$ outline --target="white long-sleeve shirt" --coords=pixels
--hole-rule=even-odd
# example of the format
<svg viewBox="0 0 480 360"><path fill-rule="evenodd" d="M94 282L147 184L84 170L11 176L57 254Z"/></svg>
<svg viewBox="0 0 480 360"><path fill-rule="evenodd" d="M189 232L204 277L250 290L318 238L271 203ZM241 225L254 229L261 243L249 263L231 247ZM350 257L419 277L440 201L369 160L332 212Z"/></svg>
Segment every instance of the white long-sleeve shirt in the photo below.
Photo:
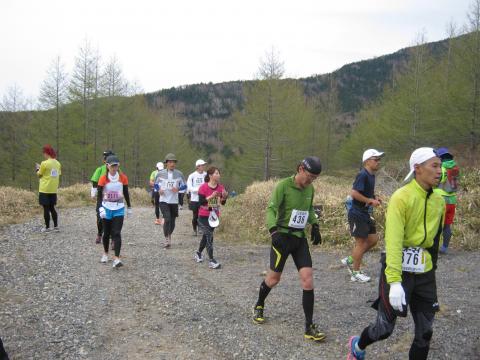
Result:
<svg viewBox="0 0 480 360"><path fill-rule="evenodd" d="M197 202L199 201L198 191L200 187L204 182L204 179L206 175L206 172L198 173L200 172L196 171L192 173L188 176L187 183L187 191L190 192L191 196L190 201Z"/></svg>

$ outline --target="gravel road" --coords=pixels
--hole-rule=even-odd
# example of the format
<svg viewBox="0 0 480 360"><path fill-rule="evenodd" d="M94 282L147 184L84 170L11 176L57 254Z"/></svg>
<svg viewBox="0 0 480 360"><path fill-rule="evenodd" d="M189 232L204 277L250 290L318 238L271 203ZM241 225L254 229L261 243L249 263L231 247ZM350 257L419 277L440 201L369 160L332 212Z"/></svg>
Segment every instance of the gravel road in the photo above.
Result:
<svg viewBox="0 0 480 360"><path fill-rule="evenodd" d="M133 217L126 219L123 231L123 267L118 269L100 263L101 245L95 245L95 214L90 208L59 210L61 233L40 234L41 219L37 218L27 223L5 227L0 230L0 335L12 359L346 359L348 336L359 333L376 315L367 302L376 298L379 252L368 254L365 259L367 272L375 277L370 284L351 283L346 270L339 265L339 258L346 253L327 251L317 246L312 251L315 270L315 320L328 336L324 343L313 343L303 339L303 314L299 281L293 263L289 259L280 285L271 292L266 304L267 323L260 326L252 323L251 314L261 280L268 263L269 246L225 243L220 237L215 239L216 259L222 263L221 270L210 270L206 262L198 264L193 261L193 253L200 239L191 235L189 210L181 210L171 250L161 249L162 227L153 225L153 209L136 207ZM480 359L480 268L477 264L479 252L453 252L440 258L437 274L441 311L436 318L430 359ZM387 340L369 347L369 359L407 359L413 331L413 320L409 317L398 321L394 334Z"/></svg>

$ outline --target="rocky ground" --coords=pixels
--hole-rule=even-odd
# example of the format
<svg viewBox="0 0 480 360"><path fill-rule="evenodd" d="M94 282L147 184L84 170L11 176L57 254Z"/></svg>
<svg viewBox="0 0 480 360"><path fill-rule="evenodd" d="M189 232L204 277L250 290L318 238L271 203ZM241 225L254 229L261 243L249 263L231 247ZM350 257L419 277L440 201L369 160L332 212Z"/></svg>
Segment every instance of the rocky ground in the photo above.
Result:
<svg viewBox="0 0 480 360"><path fill-rule="evenodd" d="M251 314L261 280L268 263L269 246L225 243L220 237L215 239L216 258L223 264L221 270L210 270L207 263L195 264L192 256L200 238L192 236L190 228L190 211L181 211L171 250L161 249L161 227L153 225L153 209L137 207L133 216L124 222L122 255L125 266L116 270L99 262L102 252L101 245L95 245L95 215L91 208L60 210L61 233L40 234L41 218L26 223L4 227L0 234L0 335L12 359L345 359L347 350L346 344L350 335L359 333L376 315L367 302L376 298L379 252L366 255L366 271L374 276L374 281L368 284L351 283L346 270L337 264L343 254L316 247L312 250L315 270L315 320L328 336L324 343L313 343L303 339L303 314L298 277L292 262L288 262L280 285L271 292L266 304L267 323L261 326L252 323ZM480 271L477 262L479 253L452 251L449 255L441 257L437 277L441 310L436 319L430 359L480 359ZM369 359L406 359L413 332L413 322L409 317L398 321L394 334L387 340L369 347Z"/></svg>

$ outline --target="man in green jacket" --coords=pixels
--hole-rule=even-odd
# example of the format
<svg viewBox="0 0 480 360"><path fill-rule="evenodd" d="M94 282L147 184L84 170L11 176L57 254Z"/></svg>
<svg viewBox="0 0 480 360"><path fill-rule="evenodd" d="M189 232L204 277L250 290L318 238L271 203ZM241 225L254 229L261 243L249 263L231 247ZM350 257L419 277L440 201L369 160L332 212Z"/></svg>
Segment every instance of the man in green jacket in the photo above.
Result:
<svg viewBox="0 0 480 360"><path fill-rule="evenodd" d="M435 312L439 309L437 295L435 273L439 242L442 231L444 211L444 202L441 196L432 191L441 178L441 161L434 149L425 147L414 150L410 158L410 171L405 180L413 179L394 193L389 202L387 210L385 232L385 254L382 254L382 267L379 283L379 297L373 306L377 311L377 320L364 329L360 336L351 337L349 343L350 350L347 359L365 359L365 348L377 341L388 338L393 331L397 316L407 317L407 305L410 309L415 325L415 336L409 352L409 359L427 359L430 342L433 332L432 328Z"/></svg>
<svg viewBox="0 0 480 360"><path fill-rule="evenodd" d="M263 313L265 300L271 289L279 283L286 260L290 254L298 270L303 291L302 302L306 320L304 338L316 341L322 341L326 335L318 330L312 320L313 316L314 298L312 260L306 237L305 230L307 223L312 225L311 236L313 245L318 245L321 241L318 222L313 207L314 189L312 183L321 172L320 158L308 156L297 166L297 173L293 176L282 180L276 185L267 209L266 216L267 227L272 238L272 244L270 254L270 268L264 280L260 285L259 296L254 309L253 321L258 324L263 324L265 320Z"/></svg>

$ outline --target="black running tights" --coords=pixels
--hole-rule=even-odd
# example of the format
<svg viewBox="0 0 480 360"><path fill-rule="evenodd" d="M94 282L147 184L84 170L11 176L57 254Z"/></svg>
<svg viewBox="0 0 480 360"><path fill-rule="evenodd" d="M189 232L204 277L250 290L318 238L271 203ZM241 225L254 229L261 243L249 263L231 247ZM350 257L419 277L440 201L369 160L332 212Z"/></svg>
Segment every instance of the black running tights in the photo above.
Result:
<svg viewBox="0 0 480 360"><path fill-rule="evenodd" d="M103 244L105 253L108 253L110 236L111 236L113 243L114 241L114 246L115 256L119 257L121 248L121 231L123 226L124 216L117 216L109 220L107 219L103 219Z"/></svg>
<svg viewBox="0 0 480 360"><path fill-rule="evenodd" d="M50 214L51 212L53 223L54 223L54 227L57 227L58 225L58 217L57 213L55 209L55 205L53 204L49 204L51 205L43 205L44 211L44 217L46 229L50 227Z"/></svg>

